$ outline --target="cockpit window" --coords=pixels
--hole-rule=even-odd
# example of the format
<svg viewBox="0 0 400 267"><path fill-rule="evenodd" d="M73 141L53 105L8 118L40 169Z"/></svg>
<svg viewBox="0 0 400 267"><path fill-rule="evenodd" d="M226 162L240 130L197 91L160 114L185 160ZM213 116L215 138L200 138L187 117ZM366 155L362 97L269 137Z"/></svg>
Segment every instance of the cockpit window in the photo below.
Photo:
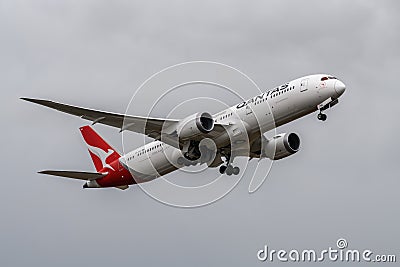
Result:
<svg viewBox="0 0 400 267"><path fill-rule="evenodd" d="M321 80L322 81L324 81L330 79L338 79L336 77L330 76L324 76L326 77L322 77Z"/></svg>

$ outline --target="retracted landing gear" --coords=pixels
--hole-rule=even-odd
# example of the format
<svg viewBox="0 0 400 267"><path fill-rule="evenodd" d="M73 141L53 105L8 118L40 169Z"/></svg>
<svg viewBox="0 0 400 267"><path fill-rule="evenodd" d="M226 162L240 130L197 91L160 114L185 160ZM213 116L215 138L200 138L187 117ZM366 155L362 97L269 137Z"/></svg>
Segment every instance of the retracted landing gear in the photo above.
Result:
<svg viewBox="0 0 400 267"><path fill-rule="evenodd" d="M321 111L317 116L318 119L322 121L325 121L327 119L327 115L322 113Z"/></svg>

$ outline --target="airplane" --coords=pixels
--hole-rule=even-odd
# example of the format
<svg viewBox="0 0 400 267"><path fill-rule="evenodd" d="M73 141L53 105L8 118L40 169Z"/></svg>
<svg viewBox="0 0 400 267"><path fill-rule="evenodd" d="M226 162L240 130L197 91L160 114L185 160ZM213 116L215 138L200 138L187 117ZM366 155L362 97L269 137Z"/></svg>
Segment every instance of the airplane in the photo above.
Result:
<svg viewBox="0 0 400 267"><path fill-rule="evenodd" d="M97 124L102 124L118 128L121 131L130 131L146 135L155 140L124 155L120 154L95 132L91 126L84 126L79 129L88 147L89 152L97 172L89 172L46 170L39 173L82 180L86 181L82 188L98 188L115 187L121 189L127 189L130 185L147 182L165 175L185 166L204 164L211 168L218 168L221 175L238 175L240 171L239 167L232 164L235 157L243 157L276 160L285 158L299 151L300 145L300 138L295 132L279 134L269 139L265 137L265 133L271 130L312 113L318 111L317 118L322 121L326 120L327 116L323 111L336 105L340 96L345 92L346 87L344 83L332 75L322 74L315 74L302 77L283 84L213 115L204 110L180 120L133 116L84 108L41 99L25 98L20 99L41 105L91 121L92 125ZM204 140L211 140L214 145L210 147Z"/></svg>

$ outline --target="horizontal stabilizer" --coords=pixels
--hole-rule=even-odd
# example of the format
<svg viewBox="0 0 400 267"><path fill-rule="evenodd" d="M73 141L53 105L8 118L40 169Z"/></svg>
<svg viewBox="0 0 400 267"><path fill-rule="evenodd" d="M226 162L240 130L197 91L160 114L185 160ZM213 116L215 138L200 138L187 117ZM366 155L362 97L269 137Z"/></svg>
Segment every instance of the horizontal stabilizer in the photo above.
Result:
<svg viewBox="0 0 400 267"><path fill-rule="evenodd" d="M37 173L50 175L64 177L69 178L83 180L95 180L103 177L107 175L109 173L102 173L94 172L96 173L90 172L70 171L64 171L48 170L44 170Z"/></svg>

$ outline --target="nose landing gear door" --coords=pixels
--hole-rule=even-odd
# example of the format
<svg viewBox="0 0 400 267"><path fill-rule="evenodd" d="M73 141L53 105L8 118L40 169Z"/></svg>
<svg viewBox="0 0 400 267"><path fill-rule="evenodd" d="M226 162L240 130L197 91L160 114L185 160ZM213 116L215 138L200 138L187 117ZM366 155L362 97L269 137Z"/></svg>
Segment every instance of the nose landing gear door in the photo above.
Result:
<svg viewBox="0 0 400 267"><path fill-rule="evenodd" d="M308 78L306 79L301 80L300 88L300 92L303 92L308 90L308 81L309 79Z"/></svg>

